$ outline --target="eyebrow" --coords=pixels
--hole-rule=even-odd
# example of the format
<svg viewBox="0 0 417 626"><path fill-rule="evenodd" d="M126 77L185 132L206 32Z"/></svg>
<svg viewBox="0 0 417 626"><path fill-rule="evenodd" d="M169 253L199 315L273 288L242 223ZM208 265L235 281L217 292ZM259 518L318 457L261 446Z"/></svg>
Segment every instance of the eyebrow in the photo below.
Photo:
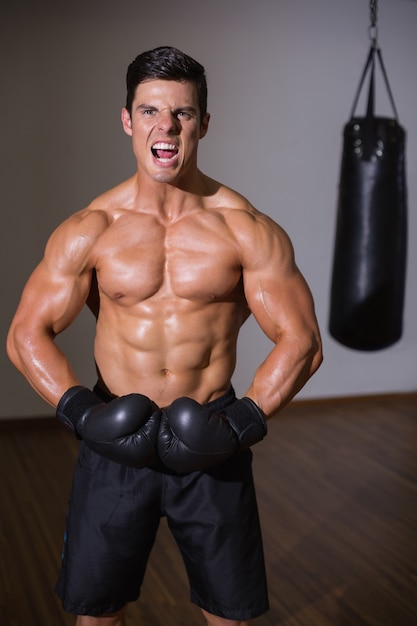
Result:
<svg viewBox="0 0 417 626"><path fill-rule="evenodd" d="M197 113L197 109L195 107L191 106L181 106L174 109L173 108L173 112L184 111L190 112L195 114ZM158 109L159 108L154 105L146 104L147 103L143 103L136 106L137 110L153 110L157 111ZM163 108L167 108L169 107L165 107Z"/></svg>

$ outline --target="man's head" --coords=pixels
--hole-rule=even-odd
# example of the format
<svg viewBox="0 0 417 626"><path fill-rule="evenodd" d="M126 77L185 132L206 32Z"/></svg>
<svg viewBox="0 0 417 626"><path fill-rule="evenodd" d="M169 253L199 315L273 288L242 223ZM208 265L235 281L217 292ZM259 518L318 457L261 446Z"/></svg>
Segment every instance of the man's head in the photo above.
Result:
<svg viewBox="0 0 417 626"><path fill-rule="evenodd" d="M137 86L141 83L148 80L157 79L179 81L188 81L194 83L197 88L200 120L203 120L207 110L207 85L204 67L199 63L189 56L175 48L171 47L159 47L152 50L142 53L136 57L128 67L126 79L127 93L126 108L131 116L132 110L132 104L134 99Z"/></svg>

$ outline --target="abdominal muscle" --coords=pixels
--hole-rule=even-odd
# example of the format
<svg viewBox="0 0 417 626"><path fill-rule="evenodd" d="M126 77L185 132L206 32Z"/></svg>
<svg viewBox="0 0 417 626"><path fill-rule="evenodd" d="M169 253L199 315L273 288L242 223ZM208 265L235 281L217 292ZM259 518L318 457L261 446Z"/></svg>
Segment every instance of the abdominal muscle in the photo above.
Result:
<svg viewBox="0 0 417 626"><path fill-rule="evenodd" d="M141 393L149 397L161 407L169 405L174 399L183 396L191 397L202 403L216 399L228 390L235 365L237 336L240 327L247 315L240 302L195 302L178 298L176 302L147 301L131 307L102 301L95 339L95 356L99 377L99 384L107 391L117 396L133 393Z"/></svg>

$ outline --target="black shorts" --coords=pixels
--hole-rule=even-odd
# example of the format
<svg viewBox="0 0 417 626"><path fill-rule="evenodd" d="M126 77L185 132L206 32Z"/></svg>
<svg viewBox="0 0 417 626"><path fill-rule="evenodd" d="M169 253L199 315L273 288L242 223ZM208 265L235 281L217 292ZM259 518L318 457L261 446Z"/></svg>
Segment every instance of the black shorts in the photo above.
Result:
<svg viewBox="0 0 417 626"><path fill-rule="evenodd" d="M138 469L124 466L108 460L93 452L81 442L72 488L60 575L56 589L66 611L80 615L98 616L116 611L139 597L147 563L154 542L161 517L165 516L183 557L189 579L192 602L212 614L229 619L248 620L269 610L262 543L251 465L252 453L248 449L210 471L177 475L161 467ZM233 400L233 393L208 404L216 409Z"/></svg>

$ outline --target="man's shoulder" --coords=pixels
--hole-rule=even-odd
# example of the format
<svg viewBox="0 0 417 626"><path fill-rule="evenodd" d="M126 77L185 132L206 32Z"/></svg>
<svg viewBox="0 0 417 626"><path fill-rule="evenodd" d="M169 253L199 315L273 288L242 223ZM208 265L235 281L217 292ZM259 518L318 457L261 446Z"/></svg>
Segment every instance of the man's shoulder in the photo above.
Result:
<svg viewBox="0 0 417 626"><path fill-rule="evenodd" d="M52 248L64 250L73 248L83 242L83 248L87 245L92 246L97 240L108 228L112 222L111 215L108 205L108 201L104 199L104 193L102 198L101 196L96 198L86 207L71 214L58 225L52 233L47 244L47 250Z"/></svg>
<svg viewBox="0 0 417 626"><path fill-rule="evenodd" d="M216 183L216 186L213 185L214 193L208 196L208 208L221 212L226 216L229 215L234 215L235 218L242 217L249 215L255 217L261 214L250 202L247 198L237 191L232 188L220 183Z"/></svg>
<svg viewBox="0 0 417 626"><path fill-rule="evenodd" d="M85 208L72 214L60 224L53 234L53 238L73 238L86 236L93 237L102 233L109 226L109 217L106 211L97 207L92 204Z"/></svg>
<svg viewBox="0 0 417 626"><path fill-rule="evenodd" d="M251 259L256 259L260 256L267 258L273 255L292 255L292 243L285 230L267 214L254 207L246 197L229 187L220 185L216 194L214 210L220 212L233 238L236 242L242 254Z"/></svg>
<svg viewBox="0 0 417 626"><path fill-rule="evenodd" d="M223 214L226 222L231 224L234 228L238 227L245 229L274 229L281 230L280 226L269 216L254 206L249 199L237 191L224 185L219 185L216 195L213 208Z"/></svg>

